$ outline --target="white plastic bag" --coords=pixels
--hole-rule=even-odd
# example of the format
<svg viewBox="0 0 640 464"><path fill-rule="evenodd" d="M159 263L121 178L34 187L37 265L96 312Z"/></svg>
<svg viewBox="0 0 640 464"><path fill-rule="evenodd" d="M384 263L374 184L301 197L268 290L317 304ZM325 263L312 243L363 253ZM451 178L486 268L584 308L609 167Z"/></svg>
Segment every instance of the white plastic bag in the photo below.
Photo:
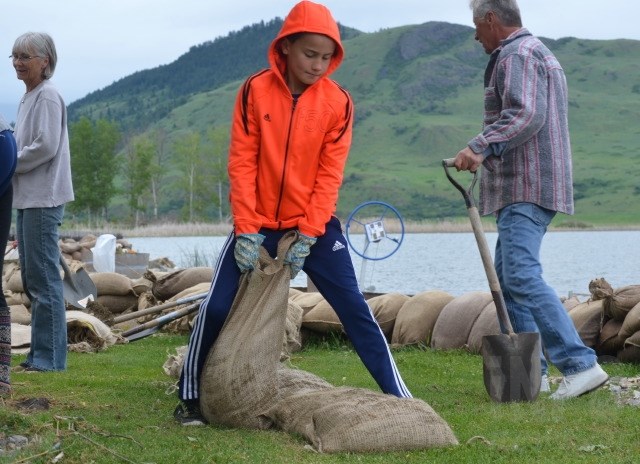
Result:
<svg viewBox="0 0 640 464"><path fill-rule="evenodd" d="M103 234L98 237L95 245L91 250L93 254L93 266L96 272L115 272L115 261L116 237L111 234Z"/></svg>

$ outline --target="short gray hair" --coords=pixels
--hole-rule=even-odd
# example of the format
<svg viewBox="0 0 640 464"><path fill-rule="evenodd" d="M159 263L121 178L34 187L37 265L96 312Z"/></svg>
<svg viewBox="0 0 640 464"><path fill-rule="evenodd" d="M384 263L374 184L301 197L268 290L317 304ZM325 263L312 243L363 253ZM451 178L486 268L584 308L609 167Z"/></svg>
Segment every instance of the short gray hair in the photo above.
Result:
<svg viewBox="0 0 640 464"><path fill-rule="evenodd" d="M473 18L483 18L489 11L493 11L503 25L510 27L522 27L522 22L519 8L516 0L470 0L469 5L473 13Z"/></svg>
<svg viewBox="0 0 640 464"><path fill-rule="evenodd" d="M57 60L57 54L54 42L50 35L46 33L31 32L27 32L18 37L15 41L11 52L15 55L23 53L26 54L31 54L48 59L48 65L43 71L43 78L47 79L51 78L55 71Z"/></svg>

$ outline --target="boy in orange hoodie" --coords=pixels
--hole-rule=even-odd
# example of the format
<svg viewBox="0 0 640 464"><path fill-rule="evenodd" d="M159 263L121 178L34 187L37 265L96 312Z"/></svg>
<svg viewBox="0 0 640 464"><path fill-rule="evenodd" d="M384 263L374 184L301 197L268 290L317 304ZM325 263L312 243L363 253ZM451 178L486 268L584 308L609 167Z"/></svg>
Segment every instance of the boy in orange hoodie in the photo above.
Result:
<svg viewBox="0 0 640 464"><path fill-rule="evenodd" d="M292 279L302 269L337 313L347 334L361 359L383 392L400 397L411 397L397 369L384 336L359 288L340 222L334 215L352 137L353 103L348 92L328 77L341 64L344 55L337 23L325 6L305 0L296 4L285 19L279 34L270 45L268 56L270 67L249 77L244 83L237 96L232 123L228 168L234 229L225 243L215 267L211 289L202 304L190 341L179 383L180 402L174 414L176 420L184 425L200 425L204 423L199 407L199 378L207 355L224 323L236 294L241 273L251 271L257 261L259 247L264 246L274 257L279 239L289 230L298 230L299 236L284 260L291 266Z"/></svg>

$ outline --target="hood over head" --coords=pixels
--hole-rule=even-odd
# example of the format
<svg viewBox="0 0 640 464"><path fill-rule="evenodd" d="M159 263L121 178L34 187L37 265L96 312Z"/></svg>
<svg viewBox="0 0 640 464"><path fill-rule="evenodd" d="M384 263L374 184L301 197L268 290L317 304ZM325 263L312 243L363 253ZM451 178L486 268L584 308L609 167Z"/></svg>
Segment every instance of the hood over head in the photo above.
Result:
<svg viewBox="0 0 640 464"><path fill-rule="evenodd" d="M303 0L296 4L291 10L285 19L280 31L269 47L268 59L272 68L279 69L281 73L284 73L285 67L285 61L279 50L279 44L282 39L292 34L301 33L314 33L326 35L332 39L336 44L335 52L328 69L326 75L330 74L338 68L342 61L344 56L344 50L342 45L338 26L329 9L323 5L306 0Z"/></svg>

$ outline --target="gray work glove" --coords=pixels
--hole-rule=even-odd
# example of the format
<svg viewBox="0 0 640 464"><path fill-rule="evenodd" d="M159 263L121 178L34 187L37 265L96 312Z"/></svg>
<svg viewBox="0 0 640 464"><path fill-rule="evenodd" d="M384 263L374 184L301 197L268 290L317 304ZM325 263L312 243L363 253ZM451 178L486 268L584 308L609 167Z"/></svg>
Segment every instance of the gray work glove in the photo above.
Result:
<svg viewBox="0 0 640 464"><path fill-rule="evenodd" d="M236 244L234 250L234 257L239 268L242 273L248 272L254 269L259 256L259 249L265 237L264 235L258 233L254 234L241 234L236 237Z"/></svg>
<svg viewBox="0 0 640 464"><path fill-rule="evenodd" d="M300 233L298 238L290 248L285 256L284 264L290 264L291 274L291 279L294 279L295 277L303 268L305 259L310 253L310 247L316 243L317 238L307 236Z"/></svg>

